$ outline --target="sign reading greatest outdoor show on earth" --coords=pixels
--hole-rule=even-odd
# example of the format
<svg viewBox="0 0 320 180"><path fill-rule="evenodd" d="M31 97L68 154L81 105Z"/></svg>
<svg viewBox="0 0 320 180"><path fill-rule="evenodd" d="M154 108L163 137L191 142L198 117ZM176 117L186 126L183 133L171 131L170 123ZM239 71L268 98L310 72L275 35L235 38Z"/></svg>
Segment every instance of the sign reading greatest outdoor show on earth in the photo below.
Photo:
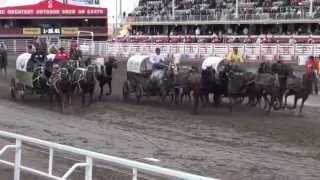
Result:
<svg viewBox="0 0 320 180"><path fill-rule="evenodd" d="M0 16L107 16L107 9L105 8L88 7L66 4L53 0L49 0L45 1L41 1L40 3L34 5L30 5L13 7L0 8Z"/></svg>

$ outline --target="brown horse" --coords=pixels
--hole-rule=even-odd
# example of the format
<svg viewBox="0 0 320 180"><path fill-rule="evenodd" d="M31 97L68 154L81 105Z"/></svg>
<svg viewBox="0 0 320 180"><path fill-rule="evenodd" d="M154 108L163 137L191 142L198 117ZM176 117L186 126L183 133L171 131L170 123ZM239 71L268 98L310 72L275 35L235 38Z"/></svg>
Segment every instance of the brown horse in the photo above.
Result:
<svg viewBox="0 0 320 180"><path fill-rule="evenodd" d="M309 96L312 92L312 88L313 82L314 82L316 77L314 73L313 72L309 72L311 73L305 74L304 73L302 77L297 77L293 75L289 76L287 82L287 87L285 93L284 92L285 100L284 107L288 108L289 109L294 109L296 108L298 99L302 99L302 101L300 107L300 113L301 115L302 111L305 101L307 100ZM287 97L291 95L294 95L294 104L292 107L288 107L287 104Z"/></svg>
<svg viewBox="0 0 320 180"><path fill-rule="evenodd" d="M193 107L193 112L194 114L198 113L199 104L199 100L201 95L201 74L196 68L192 68L188 73L183 76L183 81L181 81L181 90L182 90L180 93L180 102L182 103L184 95L189 97L189 103L191 100L191 91L193 94L193 100L194 98Z"/></svg>
<svg viewBox="0 0 320 180"><path fill-rule="evenodd" d="M112 77L113 69L118 67L117 62L117 60L112 56L107 58L109 59L103 64L105 65L95 65L96 69L96 78L99 83L100 89L100 99L102 98L104 85L107 84L108 84L109 90L110 91L106 93L106 96L108 96L112 94Z"/></svg>

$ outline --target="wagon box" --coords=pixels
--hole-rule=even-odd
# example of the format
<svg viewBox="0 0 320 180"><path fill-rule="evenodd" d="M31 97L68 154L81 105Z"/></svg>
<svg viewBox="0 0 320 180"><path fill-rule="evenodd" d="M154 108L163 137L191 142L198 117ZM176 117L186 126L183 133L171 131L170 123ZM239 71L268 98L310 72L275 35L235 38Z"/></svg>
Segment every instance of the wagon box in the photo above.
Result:
<svg viewBox="0 0 320 180"><path fill-rule="evenodd" d="M211 66L216 72L218 72L222 69L220 68L225 66L222 66L226 63L227 63L226 59L221 57L217 57L211 56L212 57L207 57L203 62L201 68L203 70L207 69L206 68Z"/></svg>
<svg viewBox="0 0 320 180"><path fill-rule="evenodd" d="M138 101L140 101L140 100L143 95L144 91L146 88L147 81L152 72L152 64L150 61L150 56L148 55L134 55L128 59L127 64L127 79L124 84L123 87L123 95L125 99L127 99L130 93L133 92L135 93Z"/></svg>
<svg viewBox="0 0 320 180"><path fill-rule="evenodd" d="M22 84L31 88L33 87L32 79L33 73L33 68L31 72L31 70L29 70L29 66L30 62L29 62L31 58L31 54L27 53L24 53L19 56L18 57L16 61L16 77Z"/></svg>

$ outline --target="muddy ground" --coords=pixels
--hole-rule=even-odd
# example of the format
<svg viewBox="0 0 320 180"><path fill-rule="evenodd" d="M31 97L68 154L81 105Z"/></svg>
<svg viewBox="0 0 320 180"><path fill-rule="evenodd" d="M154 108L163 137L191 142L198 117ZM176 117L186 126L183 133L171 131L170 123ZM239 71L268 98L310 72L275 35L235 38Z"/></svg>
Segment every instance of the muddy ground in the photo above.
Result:
<svg viewBox="0 0 320 180"><path fill-rule="evenodd" d="M119 69L115 70L113 86L114 86L113 95L95 103L89 107L81 108L78 104L68 108L68 113L60 115L58 107L51 111L48 102L42 102L39 97L30 96L23 102L10 100L8 90L8 80L2 77L0 85L0 128L7 131L14 132L72 146L139 161L148 162L142 158L155 158L161 161L148 163L216 178L231 180L248 180L252 179L267 180L281 180L285 179L296 180L320 180L320 119L318 115L320 111L319 107L320 97L311 96L301 117L297 112L288 110L280 112L273 112L270 116L258 109L245 107L239 107L231 114L227 108L202 107L199 115L190 114L191 106L187 104L179 106L167 103L161 104L157 98L143 99L141 104L137 104L134 99L126 102L122 100L122 85L126 77L124 63ZM9 76L15 76L14 62L10 62Z"/></svg>

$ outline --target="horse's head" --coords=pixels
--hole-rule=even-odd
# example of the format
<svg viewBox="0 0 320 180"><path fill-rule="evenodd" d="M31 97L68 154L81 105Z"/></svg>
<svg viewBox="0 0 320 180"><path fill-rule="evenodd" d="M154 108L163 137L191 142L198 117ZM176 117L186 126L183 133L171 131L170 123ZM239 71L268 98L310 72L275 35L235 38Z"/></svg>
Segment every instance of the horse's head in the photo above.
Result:
<svg viewBox="0 0 320 180"><path fill-rule="evenodd" d="M206 82L211 83L215 81L215 71L212 66L210 66L206 67L203 71L202 69L202 79Z"/></svg>
<svg viewBox="0 0 320 180"><path fill-rule="evenodd" d="M69 81L70 80L69 71L67 68L61 68L61 79L65 81Z"/></svg>
<svg viewBox="0 0 320 180"><path fill-rule="evenodd" d="M90 57L89 57L83 62L85 62L85 66L88 66L92 64L92 61Z"/></svg>
<svg viewBox="0 0 320 180"><path fill-rule="evenodd" d="M44 66L44 70L50 72L52 72L53 65L53 61L46 61Z"/></svg>
<svg viewBox="0 0 320 180"><path fill-rule="evenodd" d="M107 60L106 66L109 66L116 69L117 67L118 69L117 61L115 57L114 56L110 56L109 58L108 56L108 62Z"/></svg>
<svg viewBox="0 0 320 180"><path fill-rule="evenodd" d="M89 65L87 68L86 72L85 73L85 80L88 82L94 82L95 80L95 66L93 65Z"/></svg>

